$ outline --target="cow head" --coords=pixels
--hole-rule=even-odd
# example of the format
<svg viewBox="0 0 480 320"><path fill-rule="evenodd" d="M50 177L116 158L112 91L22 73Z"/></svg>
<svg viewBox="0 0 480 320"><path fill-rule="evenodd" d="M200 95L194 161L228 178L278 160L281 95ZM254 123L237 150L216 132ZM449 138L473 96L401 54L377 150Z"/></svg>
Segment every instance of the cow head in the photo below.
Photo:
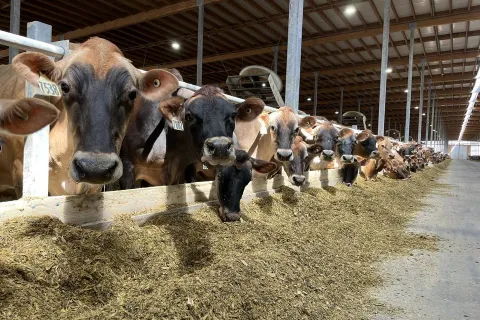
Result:
<svg viewBox="0 0 480 320"><path fill-rule="evenodd" d="M375 137L370 130L364 130L358 134L356 138L357 142L355 149L355 154L359 155L365 158L369 157L374 158L379 157L379 153L377 147L377 142Z"/></svg>
<svg viewBox="0 0 480 320"><path fill-rule="evenodd" d="M218 169L216 175L216 179L217 195L220 203L219 212L220 216L223 221L236 221L240 219L240 202L245 188L252 179L252 169L262 173L267 174L277 169L277 165L272 162L267 162L251 158L246 151L240 150L235 150L235 165L227 166L223 166Z"/></svg>
<svg viewBox="0 0 480 320"><path fill-rule="evenodd" d="M13 66L26 80L35 85L41 73L59 86L62 94L61 98L68 118L68 127L73 143L73 157L70 164L69 174L74 181L98 184L110 183L118 179L122 174L122 163L118 155L136 97L140 94L148 100L159 101L170 95L178 86L178 82L174 75L165 70L157 69L151 70L143 74L132 65L123 55L118 47L106 40L94 37L82 44L69 55L55 63L42 53L28 52L17 55L13 61Z"/></svg>
<svg viewBox="0 0 480 320"><path fill-rule="evenodd" d="M321 150L320 159L324 161L333 161L334 159L335 153L337 149L337 144L339 136L339 131L335 128L331 122L323 122L317 126L314 130L314 135L315 143L319 148Z"/></svg>
<svg viewBox="0 0 480 320"><path fill-rule="evenodd" d="M293 160L293 152L291 147L299 131L299 123L298 118L291 107L284 106L278 109L278 111L274 112L269 115L269 127L271 136L274 143L275 152L274 157L277 161L284 162Z"/></svg>
<svg viewBox="0 0 480 320"><path fill-rule="evenodd" d="M234 142L232 138L235 127L235 120L237 113L235 107L224 96L219 88L211 86L203 86L189 99L185 103L185 129L190 131L193 141L194 148L200 160L213 166L220 165L230 165L234 163L235 159L235 155Z"/></svg>
<svg viewBox="0 0 480 320"><path fill-rule="evenodd" d="M344 128L340 130L339 135L337 141L337 152L339 157L342 164L353 164L355 160L353 153L355 147L356 141L355 135L353 130L349 128Z"/></svg>
<svg viewBox="0 0 480 320"><path fill-rule="evenodd" d="M293 152L293 159L288 162L282 162L288 177L291 184L297 186L303 186L307 180L305 174L307 170L308 154L308 145L304 142L302 137L297 136L291 148Z"/></svg>
<svg viewBox="0 0 480 320"><path fill-rule="evenodd" d="M13 100L1 99L0 102L0 133L14 134L17 135L25 135L33 133L55 121L59 114L59 110L53 105L43 100L34 98L24 98L22 99Z"/></svg>
<svg viewBox="0 0 480 320"><path fill-rule="evenodd" d="M393 151L393 145L389 138L382 136L378 136L376 137L378 148L378 150L381 158L386 161L390 159L394 159L395 155Z"/></svg>
<svg viewBox="0 0 480 320"><path fill-rule="evenodd" d="M386 164L385 171L388 176L395 179L406 179L410 178L410 174L403 163L395 159L386 161Z"/></svg>

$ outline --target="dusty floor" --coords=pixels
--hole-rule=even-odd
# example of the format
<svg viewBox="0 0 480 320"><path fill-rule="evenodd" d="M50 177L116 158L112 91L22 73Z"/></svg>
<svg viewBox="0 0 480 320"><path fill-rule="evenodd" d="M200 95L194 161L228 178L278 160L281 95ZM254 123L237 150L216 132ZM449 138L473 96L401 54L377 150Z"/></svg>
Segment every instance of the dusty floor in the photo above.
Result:
<svg viewBox="0 0 480 320"><path fill-rule="evenodd" d="M404 309L395 316L375 315L373 319L420 319L424 320L435 319L480 319L480 162L455 160L451 163L447 172L439 181L451 185L447 192L443 191L433 192L427 199L427 205L412 222L410 229L414 232L436 235L442 239L439 244L440 250L435 252L417 250L408 256L389 261L381 265L382 274L389 279L386 285L374 295L391 307Z"/></svg>

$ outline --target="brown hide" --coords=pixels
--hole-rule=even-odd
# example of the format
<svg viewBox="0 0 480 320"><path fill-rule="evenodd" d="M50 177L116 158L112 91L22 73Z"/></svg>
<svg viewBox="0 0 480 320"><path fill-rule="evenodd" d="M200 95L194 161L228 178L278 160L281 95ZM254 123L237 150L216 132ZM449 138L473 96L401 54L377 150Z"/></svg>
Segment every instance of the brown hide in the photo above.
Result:
<svg viewBox="0 0 480 320"><path fill-rule="evenodd" d="M69 85L68 92L63 94L65 98L53 98L54 103L60 112L57 122L51 127L50 136L50 156L49 191L51 195L60 195L98 192L101 185L75 181L78 177L72 178L70 164L75 152L83 150L84 140L80 146L84 132L89 132L90 128L79 128L87 125L75 119L79 116L75 112L83 112L83 105L77 99L76 84L82 81L72 68L87 70L94 76L88 81L105 81L112 70L122 69L127 74L121 79L115 77L113 81L122 81L128 76L134 87L140 94L149 99L158 100L176 89L178 85L172 74L162 70L153 70L143 74L132 65L115 45L106 40L99 38L92 38L79 46L70 54L58 62L53 62L44 54L32 52L23 53L15 57L13 64L15 72L11 66L1 66L0 82L5 85L0 89L0 98L18 98L24 96L25 79L36 86L40 71L52 81L65 87ZM124 123L119 123L117 134L112 133L114 140L112 144L114 148L113 156L118 157L121 143L125 133L130 113L126 111ZM9 147L19 149L12 150L13 162L23 163L23 143L9 143ZM80 105L75 111L67 112L64 103L68 99ZM13 179L13 185L21 184L22 176L19 172ZM105 176L105 183L118 178L118 169L113 176ZM97 154L92 153L93 164ZM117 83L106 82L113 87ZM106 91L111 87L101 87ZM92 109L97 104L91 104Z"/></svg>

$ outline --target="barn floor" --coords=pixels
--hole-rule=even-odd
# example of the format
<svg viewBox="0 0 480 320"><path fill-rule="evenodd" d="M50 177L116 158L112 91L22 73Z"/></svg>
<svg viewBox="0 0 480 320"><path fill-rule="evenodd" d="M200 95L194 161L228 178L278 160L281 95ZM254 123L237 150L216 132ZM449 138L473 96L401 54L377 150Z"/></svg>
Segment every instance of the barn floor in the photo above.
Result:
<svg viewBox="0 0 480 320"><path fill-rule="evenodd" d="M382 272L388 280L386 285L375 295L383 302L392 307L404 310L396 316L374 316L375 320L398 319L480 319L480 177L480 162L461 160L453 160L446 174L442 176L439 182L451 185L447 193L440 191L433 192L427 199L427 205L411 223L411 228L413 232L433 234L441 238L438 252L416 250L409 256L391 260L381 266Z"/></svg>

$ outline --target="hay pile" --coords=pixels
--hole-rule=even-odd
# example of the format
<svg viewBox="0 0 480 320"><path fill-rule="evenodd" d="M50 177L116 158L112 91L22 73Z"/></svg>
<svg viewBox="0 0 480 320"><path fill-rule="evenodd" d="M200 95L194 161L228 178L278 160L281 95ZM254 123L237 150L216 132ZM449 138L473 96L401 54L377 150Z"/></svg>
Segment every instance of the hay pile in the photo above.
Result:
<svg viewBox="0 0 480 320"><path fill-rule="evenodd" d="M358 319L375 309L374 302L368 297L367 290L381 282L372 264L392 254L404 254L413 248L434 249L435 239L405 233L405 226L412 215L422 204L420 196L439 185L433 180L444 170L430 167L407 182L383 178L378 182L361 182L349 189L343 186L315 189L299 194L287 188L272 197L255 200L244 207L244 222L226 224L219 221L212 207L191 215L164 216L140 229L125 217L110 231L96 231L65 225L49 218L12 220L0 226L0 319Z"/></svg>

